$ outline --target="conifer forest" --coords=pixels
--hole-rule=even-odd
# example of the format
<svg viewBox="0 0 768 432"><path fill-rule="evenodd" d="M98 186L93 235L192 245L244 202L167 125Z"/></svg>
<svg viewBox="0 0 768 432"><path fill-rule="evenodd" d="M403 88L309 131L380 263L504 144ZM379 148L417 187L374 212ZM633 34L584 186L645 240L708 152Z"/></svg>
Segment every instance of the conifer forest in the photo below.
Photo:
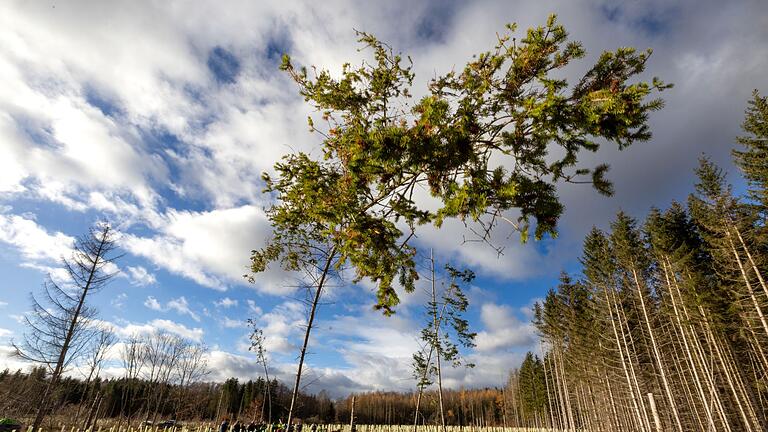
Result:
<svg viewBox="0 0 768 432"><path fill-rule="evenodd" d="M7 2L0 9L0 137L0 432L768 432L768 5L756 0L729 3L577 0L542 5L535 2L328 2L76 2Z"/></svg>

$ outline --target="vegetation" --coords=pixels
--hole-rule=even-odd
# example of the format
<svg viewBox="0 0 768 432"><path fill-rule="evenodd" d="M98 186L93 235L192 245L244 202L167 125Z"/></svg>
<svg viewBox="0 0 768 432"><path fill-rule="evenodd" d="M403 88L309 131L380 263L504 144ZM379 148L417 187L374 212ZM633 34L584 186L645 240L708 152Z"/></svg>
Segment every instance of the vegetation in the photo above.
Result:
<svg viewBox="0 0 768 432"><path fill-rule="evenodd" d="M38 365L29 371L0 372L0 411L41 427L51 411L67 418L68 425L87 431L101 418L116 418L119 425L169 418L208 422L226 418L268 422L299 419L311 423L344 423L351 417L363 424L425 425L494 426L600 431L666 431L711 430L756 432L768 429L768 105L768 99L754 92L733 157L748 187L743 195L736 194L720 168L704 157L696 170L698 180L687 202L652 209L642 221L620 211L607 229L593 228L584 239L578 274L562 274L558 283L535 308L534 323L541 337L541 353L530 352L496 389L445 389L442 376L444 365L473 367L461 354L474 346L474 334L464 316L470 303L461 288L473 281L474 273L447 266L439 272L430 253L428 276L419 271L415 237L421 226L458 218L483 241L493 245L492 231L501 223L511 223L523 239L555 234L563 208L555 189L560 182L587 182L606 195L613 193L605 164L586 168L579 162L581 150L597 151L601 142L613 142L621 148L650 138L647 116L663 104L651 94L669 87L657 80L633 83L651 54L626 48L603 54L575 85L555 77L559 70L585 54L553 17L542 27L530 29L520 41L503 34L494 49L478 55L461 70L433 79L422 99L411 105L413 77L409 63L371 35L358 33L364 48L372 50L374 61L357 68L345 65L339 75L297 67L285 56L282 67L298 85L300 93L320 112L322 120L309 119L310 130L322 135L322 160L303 153L290 154L264 180L276 203L267 211L275 233L268 245L251 253L251 282L273 262L301 279L310 306L293 387L270 378L264 331L249 319L251 347L265 376L244 383L233 377L222 383L209 382L208 348L167 332L135 335L121 342L118 354L124 376L105 380L100 377L107 354L118 342L111 328L99 327L88 297L114 277L115 242L109 225L99 225L75 244L73 257L62 261L69 279L65 286L49 277L26 320L29 331L15 347L17 355ZM355 284L365 279L376 283L376 309L393 315L400 300L396 287L411 293L421 277L429 282L426 322L413 363L416 392L364 392L334 401L324 391L314 396L300 392L302 372L317 309L328 282L341 280L344 270L351 270ZM84 371L83 380L66 373L74 364ZM19 424L4 417L0 426Z"/></svg>
<svg viewBox="0 0 768 432"><path fill-rule="evenodd" d="M470 305L461 288L461 284L470 284L475 274L468 270L460 271L449 265L444 266L448 283L439 283L439 274L435 269L435 258L431 250L429 260L429 267L430 300L426 307L426 325L421 332L421 348L413 356L413 368L418 390L414 418L414 428L418 425L422 398L424 389L433 383L436 377L438 388L438 397L441 427L445 430L446 422L443 400L442 369L443 361L453 367L464 366L470 368L475 366L461 358L459 347L466 348L473 348L476 334L470 331L468 321L462 317ZM438 285L442 286L438 296Z"/></svg>
<svg viewBox="0 0 768 432"><path fill-rule="evenodd" d="M91 322L97 313L88 304L89 295L101 289L116 275L114 261L118 257L113 254L116 248L113 229L107 224L99 224L91 229L89 233L76 241L70 258L62 257L62 263L67 278L62 282L55 281L50 275L43 286L43 301L32 295L32 313L24 316L24 322L28 330L20 343L13 343L16 355L24 360L43 365L51 371L51 376L38 399L36 413L32 425L33 431L39 428L48 412L52 392L66 368L88 345L95 329Z"/></svg>
<svg viewBox="0 0 768 432"><path fill-rule="evenodd" d="M735 161L750 186L745 197L735 196L722 170L704 158L696 171L699 180L686 205L674 203L666 210L652 209L642 225L624 213L619 213L607 233L594 228L584 240L581 276L575 280L565 274L536 310L536 324L546 344L543 381L547 390L547 404L538 403L527 423L559 427L613 430L696 430L759 431L768 428L768 363L765 352L768 333L766 314L768 306L768 238L766 234L766 185L768 181L768 111L765 100L756 91L744 123L745 135L738 140L744 147L734 152ZM520 397L530 397L530 390L519 386Z"/></svg>
<svg viewBox="0 0 768 432"><path fill-rule="evenodd" d="M308 290L310 309L294 385L294 394L298 394L304 361L317 306L326 285L346 265L354 272L354 283L367 279L377 284L376 308L390 315L399 302L396 283L410 293L417 278L413 240L419 225L440 225L450 217L478 225L480 239L491 242L490 234L499 221L509 221L526 240L532 218L535 222L535 238L556 234L556 223L563 209L554 189L557 181L590 182L600 193L611 194L611 184L604 178L608 165L587 168L578 163L581 150L598 151L600 141L614 142L621 150L636 141L649 140L648 114L662 107L661 99L648 99L651 94L669 87L658 80L631 82L644 68L651 51L639 53L629 47L602 54L573 87L555 74L586 53L579 42L569 42L565 30L552 15L544 26L530 29L521 40L512 39L513 25L492 50L478 55L459 72L450 72L430 82L426 94L416 104L410 104L414 75L409 64L386 45L367 33L358 33L362 45L373 52L373 62L355 68L345 63L339 76L322 69L311 76L306 68L295 66L286 54L282 67L298 85L300 94L321 113L321 119L309 119L310 130L322 136L320 160L301 152L287 155L275 167L276 177L265 173L266 192L274 195L275 203L268 211L274 234L268 245L251 253L251 282L274 261L287 271L299 274ZM440 204L435 211L424 204L423 190ZM510 164L496 166L498 158Z"/></svg>

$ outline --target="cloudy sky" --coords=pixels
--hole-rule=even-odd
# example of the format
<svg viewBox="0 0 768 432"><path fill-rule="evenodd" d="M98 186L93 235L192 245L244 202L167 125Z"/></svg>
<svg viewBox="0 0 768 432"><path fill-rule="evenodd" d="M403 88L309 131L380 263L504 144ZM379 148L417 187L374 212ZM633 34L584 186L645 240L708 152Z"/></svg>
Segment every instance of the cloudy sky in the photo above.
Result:
<svg viewBox="0 0 768 432"><path fill-rule="evenodd" d="M473 54L489 49L507 22L517 22L523 28L544 23L547 15L556 12L574 39L582 41L590 55L573 69L582 73L601 51L626 46L655 49L646 73L676 85L664 94L667 108L651 117L654 139L620 152L607 146L589 162L610 162L617 192L612 199L599 196L587 187L561 186L560 193L567 208L561 224L561 238L521 246L515 238L500 240L506 250L500 258L487 245L464 243L462 228L456 224L420 234L418 245L435 248L438 258L473 268L479 274L470 290L470 324L478 333L476 349L465 353L478 365L473 371L453 370L448 375L449 387L497 385L537 341L529 322L531 305L554 284L560 270L576 271L581 238L592 225L605 227L619 208L640 217L653 205L663 206L688 194L697 157L704 152L733 172L728 156L752 88L768 92L768 3L761 1L445 1L428 1L352 2L3 1L0 9L0 366L19 367L18 361L8 358L8 343L22 334L21 318L29 309L29 292L38 290L46 273L56 274L59 258L67 254L74 238L100 218L109 218L121 231L120 277L93 298L103 320L113 323L121 336L163 329L209 345L214 379L258 377L258 369L246 348L245 318L255 318L265 330L274 373L289 382L305 317L304 294L272 270L250 285L243 280L250 250L261 247L270 234L259 177L283 154L296 150L315 151L319 138L307 133L306 116L312 113L277 67L282 53L289 53L297 63L337 70L346 60L356 64L367 55L357 50L354 29L371 32L413 58L418 93L429 79L462 66ZM413 386L408 367L422 320L423 293L406 296L396 315L386 319L371 309L375 298L369 286L333 286L319 313L319 323L310 349L307 391L329 390L334 396L368 389L407 389Z"/></svg>

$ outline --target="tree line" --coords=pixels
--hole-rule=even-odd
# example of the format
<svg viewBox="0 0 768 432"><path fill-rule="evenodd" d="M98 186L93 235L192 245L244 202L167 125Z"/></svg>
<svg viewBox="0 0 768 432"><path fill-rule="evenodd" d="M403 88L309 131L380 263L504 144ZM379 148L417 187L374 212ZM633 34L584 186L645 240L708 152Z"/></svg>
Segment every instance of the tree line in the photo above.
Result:
<svg viewBox="0 0 768 432"><path fill-rule="evenodd" d="M535 323L543 340L544 358L530 356L512 378L516 422L526 425L544 425L566 429L648 431L716 430L723 431L768 431L768 253L768 101L755 91L743 122L744 135L737 139L741 146L732 156L748 188L743 194L735 194L723 170L704 157L696 170L698 180L686 203L673 202L667 209L653 208L641 222L620 211L606 232L594 227L584 239L580 275L561 274L560 282L535 309Z"/></svg>
<svg viewBox="0 0 768 432"><path fill-rule="evenodd" d="M268 391L273 404L272 413L274 422L285 420L291 400L291 390L277 379L268 383L262 378L240 382L236 377L223 382L189 381L183 383L179 380L158 384L158 380L147 377L124 377L104 379L97 377L88 382L83 378L68 375L60 378L49 402L50 422L42 423L43 427L51 427L58 422L80 429L91 427L100 419L110 419L119 425L134 426L145 421L158 421L172 419L180 421L219 421L224 418L269 422L268 417L262 417L262 408L266 402L263 394ZM27 372L20 370L13 372L6 369L0 373L0 411L4 416L19 419L33 418L40 396L51 379L50 373L43 367L36 367ZM330 423L336 420L335 405L323 391L317 395L303 393L299 395L296 411L298 417L312 423Z"/></svg>

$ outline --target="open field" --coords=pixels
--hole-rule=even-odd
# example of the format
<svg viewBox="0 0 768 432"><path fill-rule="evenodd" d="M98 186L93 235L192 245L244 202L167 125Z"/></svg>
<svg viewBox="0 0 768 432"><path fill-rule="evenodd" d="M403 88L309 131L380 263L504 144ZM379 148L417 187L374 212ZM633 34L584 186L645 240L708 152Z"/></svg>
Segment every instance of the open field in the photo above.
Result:
<svg viewBox="0 0 768 432"><path fill-rule="evenodd" d="M210 432L218 432L218 426L212 423L201 423L196 425L184 425L172 428L144 427L119 427L115 425L98 425L92 432ZM466 426L446 426L446 432L554 432L556 429L540 428L493 427ZM410 425L355 425L356 432L413 432L414 428ZM317 432L351 432L351 426L347 424L333 424L329 425L318 425ZM434 425L421 425L416 427L416 432L441 432L441 427ZM63 424L60 429L61 432L76 432L78 428L72 427L68 428ZM279 429L269 425L266 432L272 432ZM32 432L31 426L24 432ZM303 430L309 432L309 426Z"/></svg>

